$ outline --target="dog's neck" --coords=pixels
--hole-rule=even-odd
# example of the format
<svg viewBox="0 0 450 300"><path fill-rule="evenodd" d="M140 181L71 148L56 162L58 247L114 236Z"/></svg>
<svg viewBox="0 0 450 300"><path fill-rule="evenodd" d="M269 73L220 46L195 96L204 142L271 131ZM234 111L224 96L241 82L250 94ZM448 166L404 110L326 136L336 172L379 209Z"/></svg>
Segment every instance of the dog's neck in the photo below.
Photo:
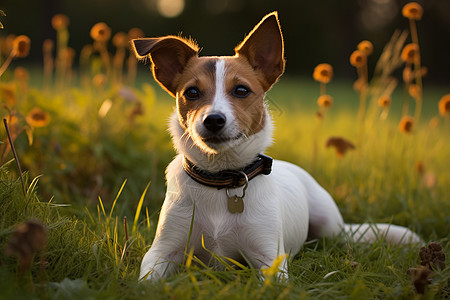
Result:
<svg viewBox="0 0 450 300"><path fill-rule="evenodd" d="M203 152L192 140L190 136L183 130L179 123L177 112L173 113L170 120L170 131L176 151L183 155L200 169L213 173L225 170L238 170L243 168L253 162L259 153L263 153L272 142L272 133L273 127L270 114L266 110L266 121L263 129L257 133L250 136L242 143L230 148L222 150L216 154L211 154Z"/></svg>

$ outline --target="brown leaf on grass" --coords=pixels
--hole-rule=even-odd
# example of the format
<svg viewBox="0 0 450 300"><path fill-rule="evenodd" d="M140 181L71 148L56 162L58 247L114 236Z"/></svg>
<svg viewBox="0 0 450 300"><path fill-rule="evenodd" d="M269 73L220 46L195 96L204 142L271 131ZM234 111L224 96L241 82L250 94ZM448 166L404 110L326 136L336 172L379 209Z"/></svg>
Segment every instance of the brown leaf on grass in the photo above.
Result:
<svg viewBox="0 0 450 300"><path fill-rule="evenodd" d="M414 168L417 173L417 174L422 175L425 173L426 169L425 164L424 165L423 161L416 161L416 164L415 162Z"/></svg>
<svg viewBox="0 0 450 300"><path fill-rule="evenodd" d="M421 266L417 268L410 268L408 271L411 275L413 278L413 284L419 294L424 294L425 291L428 285L430 284L432 275L433 275L433 271L426 267L422 266Z"/></svg>
<svg viewBox="0 0 450 300"><path fill-rule="evenodd" d="M30 268L34 254L39 250L45 249L46 239L47 234L44 226L41 222L34 220L30 220L19 224L15 227L13 235L10 239L5 249L5 254L8 256L14 256L18 258L19 271L24 272Z"/></svg>
<svg viewBox="0 0 450 300"><path fill-rule="evenodd" d="M413 280L413 284L419 294L424 294L426 288L431 282L435 270L443 270L445 267L445 253L444 253L441 245L437 242L432 242L426 247L422 247L419 252L419 256L421 260L421 265L416 268L410 268L408 271L411 276Z"/></svg>
<svg viewBox="0 0 450 300"><path fill-rule="evenodd" d="M431 270L435 269L442 270L445 268L445 254L442 249L442 246L437 242L432 242L427 246L429 247L422 247L420 250L419 255L421 259L421 265L427 267Z"/></svg>
<svg viewBox="0 0 450 300"><path fill-rule="evenodd" d="M354 144L347 140L341 137L330 137L326 142L325 146L328 148L329 147L334 147L336 151L336 155L340 158L344 156L347 151L351 149L355 149L355 148Z"/></svg>

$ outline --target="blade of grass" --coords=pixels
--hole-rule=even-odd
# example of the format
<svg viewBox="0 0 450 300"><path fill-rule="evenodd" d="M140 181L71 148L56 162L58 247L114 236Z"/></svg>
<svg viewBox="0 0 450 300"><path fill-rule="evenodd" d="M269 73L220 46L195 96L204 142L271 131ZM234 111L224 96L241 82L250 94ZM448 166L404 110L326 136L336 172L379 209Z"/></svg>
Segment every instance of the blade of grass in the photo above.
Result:
<svg viewBox="0 0 450 300"><path fill-rule="evenodd" d="M126 243L129 239L128 230L127 218L125 215L123 218L123 222L125 234Z"/></svg>
<svg viewBox="0 0 450 300"><path fill-rule="evenodd" d="M119 262L118 251L118 219L116 216L115 221L115 222L113 234L113 248L115 261L116 265L119 265L120 261Z"/></svg>
<svg viewBox="0 0 450 300"><path fill-rule="evenodd" d="M98 196L99 202L101 206L102 211L104 216L106 217L106 213L104 207L100 196Z"/></svg>
<svg viewBox="0 0 450 300"><path fill-rule="evenodd" d="M132 231L132 235L134 235L137 227L137 223L139 218L140 212L141 211L145 196L150 185L150 182L149 182L146 187L140 199L137 207L133 224Z"/></svg>
<svg viewBox="0 0 450 300"><path fill-rule="evenodd" d="M114 209L117 201L122 192L125 185L127 181L127 179L125 179L114 200L110 211L109 218L110 219L112 215Z"/></svg>
<svg viewBox="0 0 450 300"><path fill-rule="evenodd" d="M27 197L31 196L30 195L35 189L38 183L39 179L42 175L38 175L40 176L35 177L32 181L29 186L26 195L27 193Z"/></svg>
<svg viewBox="0 0 450 300"><path fill-rule="evenodd" d="M213 259L215 258L216 259L224 266L226 270L230 271L234 270L233 269L229 264L225 262L223 258L212 251L206 248L204 242L204 237L202 234L201 239L202 248L209 253L210 253Z"/></svg>
<svg viewBox="0 0 450 300"><path fill-rule="evenodd" d="M191 219L189 232L188 236L188 240L187 240L184 253L184 256L186 259L187 255L188 248L190 241L193 229L193 225L195 213L195 209L196 205L195 204L195 200L194 200L192 216Z"/></svg>
<svg viewBox="0 0 450 300"><path fill-rule="evenodd" d="M186 262L185 264L186 268L190 268L192 261L194 253L194 248L190 248L192 249L190 250L188 255L187 256Z"/></svg>
<svg viewBox="0 0 450 300"><path fill-rule="evenodd" d="M248 269L247 268L247 267L235 260L231 258L224 256L223 258L229 261L240 268L244 270Z"/></svg>
<svg viewBox="0 0 450 300"><path fill-rule="evenodd" d="M150 231L150 222L148 210L148 207L146 207L146 218L147 226L147 230Z"/></svg>

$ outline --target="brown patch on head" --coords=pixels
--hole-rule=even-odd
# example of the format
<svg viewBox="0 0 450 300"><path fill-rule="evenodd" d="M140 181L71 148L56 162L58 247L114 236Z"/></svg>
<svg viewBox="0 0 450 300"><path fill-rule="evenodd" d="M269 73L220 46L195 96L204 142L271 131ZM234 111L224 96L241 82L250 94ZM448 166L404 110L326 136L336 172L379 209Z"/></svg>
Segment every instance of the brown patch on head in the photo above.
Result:
<svg viewBox="0 0 450 300"><path fill-rule="evenodd" d="M264 101L265 90L263 86L263 78L258 70L254 70L245 58L241 57L233 57L226 60L226 68L225 87L226 91L233 108L235 117L239 127L247 136L258 133L260 131L264 128L266 119L266 109ZM250 89L251 93L245 98L233 97L233 91L238 85L243 85Z"/></svg>
<svg viewBox="0 0 450 300"><path fill-rule="evenodd" d="M266 110L264 102L265 89L263 83L265 79L260 75L260 71L254 69L244 57L232 56L234 57L194 57L188 63L184 71L180 77L176 95L179 120L181 126L185 129L189 128L195 122L204 115L205 111L212 105L218 88L216 85L216 64L219 60L223 60L225 64L225 72L222 84L225 99L219 99L231 103L232 112L237 124L239 131L247 136L250 136L260 131L264 128L266 120ZM187 90L193 87L197 89L200 95L198 99L194 100L188 99L185 94ZM241 86L247 88L251 92L245 97L239 97L235 94L236 88Z"/></svg>
<svg viewBox="0 0 450 300"><path fill-rule="evenodd" d="M178 113L180 124L184 129L188 128L191 123L200 115L207 106L211 104L214 98L215 90L215 65L218 58L212 57L193 57L188 63L184 71L179 78L176 92L177 106ZM197 88L200 94L200 98L197 100L190 100L186 98L184 94L188 89L193 87Z"/></svg>

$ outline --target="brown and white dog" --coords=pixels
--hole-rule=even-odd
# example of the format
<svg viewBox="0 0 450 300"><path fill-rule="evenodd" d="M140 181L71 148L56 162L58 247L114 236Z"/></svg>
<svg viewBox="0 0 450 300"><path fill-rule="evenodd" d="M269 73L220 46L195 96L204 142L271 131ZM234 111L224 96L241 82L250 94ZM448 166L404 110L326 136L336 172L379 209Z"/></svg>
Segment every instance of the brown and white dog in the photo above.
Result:
<svg viewBox="0 0 450 300"><path fill-rule="evenodd" d="M261 268L269 265L281 254L296 255L307 238L334 237L344 231L355 240L372 241L383 236L387 241L398 243L420 242L420 238L407 228L386 224L346 225L333 199L310 175L298 166L282 161L274 160L262 154L272 141L272 120L264 100L265 94L285 71L284 44L277 13L273 12L265 17L235 49L235 55L222 57L198 57L198 48L193 42L176 36L136 39L132 41L137 58L142 59L150 58L154 77L169 94L176 98L176 109L170 121L170 131L178 154L166 169L167 191L153 244L144 257L141 265L140 278L155 280L170 275L184 259L186 249L194 249L194 254L205 263L219 267L219 263L211 258L210 252L242 262L244 256L253 268ZM280 276L287 277L287 262L285 258L280 268Z"/></svg>

